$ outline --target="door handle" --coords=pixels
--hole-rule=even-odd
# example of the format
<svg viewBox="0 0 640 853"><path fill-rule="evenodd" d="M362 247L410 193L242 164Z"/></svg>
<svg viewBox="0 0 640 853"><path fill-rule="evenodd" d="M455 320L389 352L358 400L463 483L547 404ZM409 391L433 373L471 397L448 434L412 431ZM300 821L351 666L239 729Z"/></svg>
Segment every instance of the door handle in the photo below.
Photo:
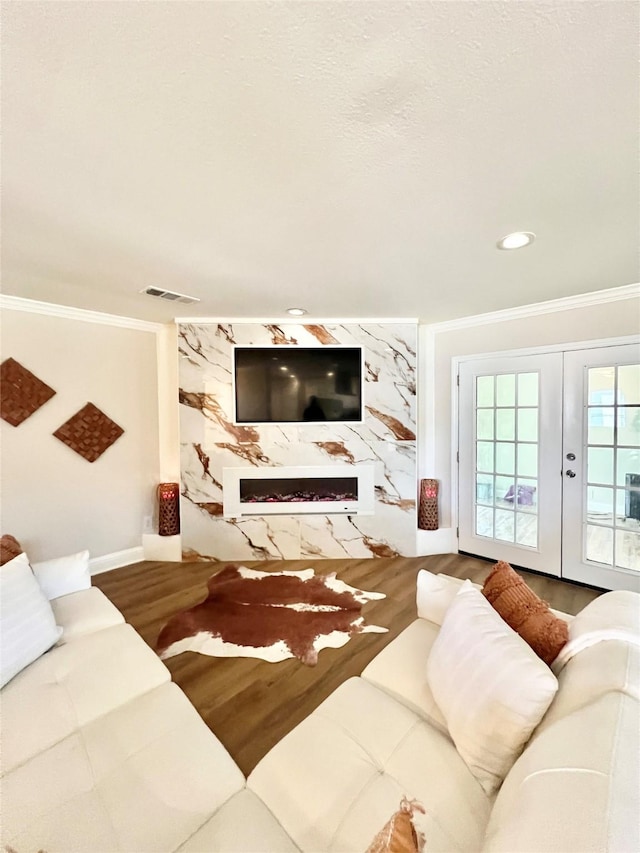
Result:
<svg viewBox="0 0 640 853"><path fill-rule="evenodd" d="M576 472L570 469L568 469L565 471L565 475L570 478L575 478L576 476Z"/></svg>

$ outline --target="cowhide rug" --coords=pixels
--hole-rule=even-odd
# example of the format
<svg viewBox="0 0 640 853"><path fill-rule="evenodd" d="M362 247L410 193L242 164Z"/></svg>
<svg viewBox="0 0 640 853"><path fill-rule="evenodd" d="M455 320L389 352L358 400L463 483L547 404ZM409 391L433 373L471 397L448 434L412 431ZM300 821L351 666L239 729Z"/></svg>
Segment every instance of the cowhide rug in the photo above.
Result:
<svg viewBox="0 0 640 853"><path fill-rule="evenodd" d="M229 565L208 580L208 595L205 601L172 617L160 633L156 648L161 658L165 659L189 650L212 656L258 657L270 662L278 662L294 656L311 667L316 664L319 650L327 647L338 648L346 644L354 634L369 632L387 632L386 628L365 624L361 611L365 602L385 598L383 593L367 592L349 586L336 578L336 574L316 575L313 569L301 571L265 572Z"/></svg>

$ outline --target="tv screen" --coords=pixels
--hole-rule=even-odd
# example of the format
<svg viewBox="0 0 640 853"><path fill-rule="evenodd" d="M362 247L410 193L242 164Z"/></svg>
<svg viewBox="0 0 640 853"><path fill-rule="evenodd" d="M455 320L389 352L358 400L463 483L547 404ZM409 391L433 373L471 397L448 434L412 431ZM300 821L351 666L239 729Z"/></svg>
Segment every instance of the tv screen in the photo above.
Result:
<svg viewBox="0 0 640 853"><path fill-rule="evenodd" d="M276 346L272 347L234 347L235 423L285 423L362 421L362 352L361 348Z"/></svg>

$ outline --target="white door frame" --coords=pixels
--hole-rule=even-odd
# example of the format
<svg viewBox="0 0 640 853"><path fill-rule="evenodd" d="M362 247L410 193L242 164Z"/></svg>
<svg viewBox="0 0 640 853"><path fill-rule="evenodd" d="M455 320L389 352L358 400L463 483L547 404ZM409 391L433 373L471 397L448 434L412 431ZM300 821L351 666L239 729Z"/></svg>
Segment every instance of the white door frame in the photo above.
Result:
<svg viewBox="0 0 640 853"><path fill-rule="evenodd" d="M464 436L459 449L458 488L462 497L458 540L464 551L522 566L558 577L561 573L561 534L562 494L562 368L563 356L561 352L548 352L514 357L509 355L463 362L460 366L460 390L467 402L465 415L459 419L464 426ZM518 510L515 499L507 514L511 519L515 539L502 541L495 530L489 538L477 534L475 513L476 499L476 476L472 473L476 468L476 381L479 376L515 375L520 373L537 374L539 379L536 409L539 423L535 445L537 452L536 471L525 474L525 482L536 484L535 545L517 544L517 518L533 520L527 509ZM531 445L531 440L521 439L514 418L514 435L507 442L514 452L512 474L496 476L496 490L498 479L516 484L523 476L520 464L520 452ZM514 389L514 398L508 411L520 411L521 403L517 401ZM496 432L488 442L497 450L501 442ZM497 517L500 505L497 494L490 497ZM501 409L495 399L488 411L498 414ZM490 471L500 475L500 469L495 461Z"/></svg>
<svg viewBox="0 0 640 853"><path fill-rule="evenodd" d="M630 344L636 344L640 342L640 335L631 335L600 339L586 340L532 347L504 350L496 350L452 357L451 370L451 415L452 433L450 483L451 501L450 510L454 535L452 539L456 549L459 550L459 499L458 476L459 426L458 379L460 363L487 358L503 358L533 355L552 352L567 352L577 350L602 348Z"/></svg>
<svg viewBox="0 0 640 853"><path fill-rule="evenodd" d="M633 589L640 592L640 572L636 569L621 568L617 559L614 565L597 562L595 558L587 559L587 532L590 523L587 518L587 424L588 400L586 382L588 368L606 367L639 361L638 342L633 344L614 347L598 352L588 349L569 354L565 364L565 378L567 385L563 400L565 426L563 432L563 466L565 470L575 469L578 476L564 477L563 518L563 530L575 532L575 536L563 536L562 573L564 578L609 589ZM613 523L618 531L624 530L615 519L618 513L613 503ZM617 470L614 465L612 483L617 485ZM629 403L638 405L635 400ZM614 534L612 530L612 549Z"/></svg>

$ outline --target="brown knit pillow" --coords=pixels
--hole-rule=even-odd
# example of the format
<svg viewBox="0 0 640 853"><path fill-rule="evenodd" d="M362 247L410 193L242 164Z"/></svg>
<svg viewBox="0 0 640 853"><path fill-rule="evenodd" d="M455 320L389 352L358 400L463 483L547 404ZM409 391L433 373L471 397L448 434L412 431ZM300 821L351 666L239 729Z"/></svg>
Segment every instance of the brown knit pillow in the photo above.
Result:
<svg viewBox="0 0 640 853"><path fill-rule="evenodd" d="M0 566L4 565L21 554L23 550L16 538L8 534L0 536Z"/></svg>
<svg viewBox="0 0 640 853"><path fill-rule="evenodd" d="M530 646L533 650L547 665L551 664L568 640L568 624L550 611L547 603L538 597L508 563L499 560L485 580L482 592L499 614Z"/></svg>

